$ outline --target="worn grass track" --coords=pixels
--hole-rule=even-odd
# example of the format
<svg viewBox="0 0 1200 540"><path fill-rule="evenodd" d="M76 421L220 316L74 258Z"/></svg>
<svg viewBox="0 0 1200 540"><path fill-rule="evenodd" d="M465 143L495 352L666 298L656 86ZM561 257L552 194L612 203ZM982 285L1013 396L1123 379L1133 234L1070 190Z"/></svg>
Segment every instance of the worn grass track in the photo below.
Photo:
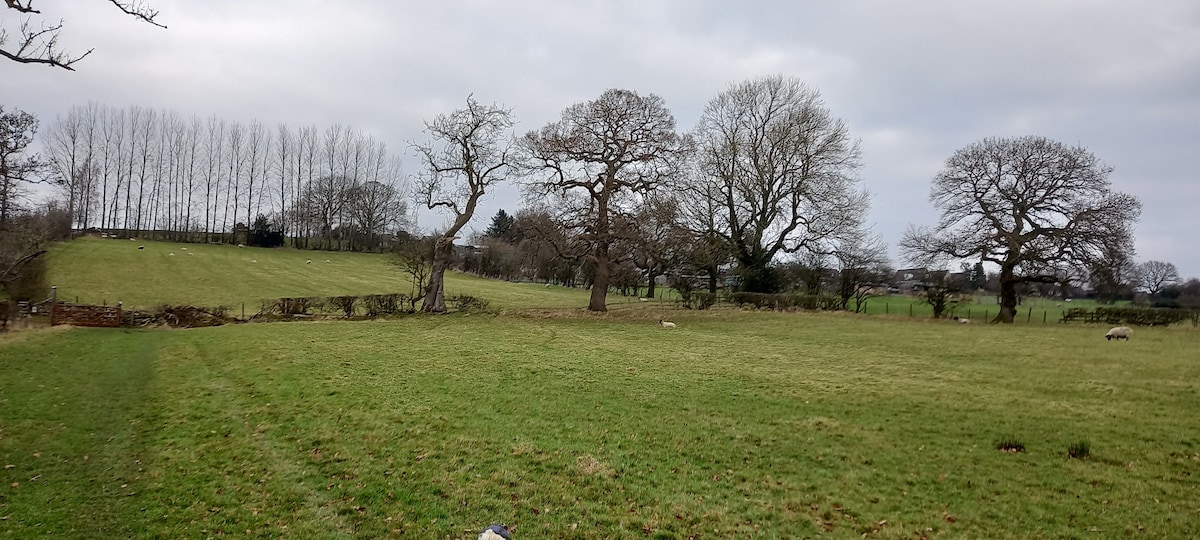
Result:
<svg viewBox="0 0 1200 540"><path fill-rule="evenodd" d="M393 321L259 324L181 331L47 330L0 337L0 530L9 537L318 537L473 538L472 531L496 520L516 526L516 538L937 537L1001 538L1138 536L1180 538L1200 535L1200 336L1190 329L1144 329L1131 342L1107 343L1095 327L966 325L821 314L670 313L681 327L666 331L653 324L664 312L632 305L605 315L550 310L503 316L410 317ZM992 448L1000 437L1017 437L1027 450L1013 455ZM1066 448L1081 439L1091 442L1091 459L1069 459Z"/></svg>

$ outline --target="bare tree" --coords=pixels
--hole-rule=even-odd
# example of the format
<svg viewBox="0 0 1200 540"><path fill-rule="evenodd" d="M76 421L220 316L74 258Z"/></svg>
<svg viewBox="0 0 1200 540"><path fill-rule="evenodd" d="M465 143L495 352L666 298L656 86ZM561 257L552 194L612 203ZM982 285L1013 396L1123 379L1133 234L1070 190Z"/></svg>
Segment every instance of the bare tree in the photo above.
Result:
<svg viewBox="0 0 1200 540"><path fill-rule="evenodd" d="M0 227L4 226L11 218L22 184L36 182L35 174L41 173L42 165L36 155L28 155L30 145L34 139L38 128L38 119L31 114L18 110L6 113L0 104Z"/></svg>
<svg viewBox="0 0 1200 540"><path fill-rule="evenodd" d="M1152 260L1137 265L1135 271L1137 285L1151 296L1158 296L1166 288L1179 283L1181 280L1177 268L1173 263Z"/></svg>
<svg viewBox="0 0 1200 540"><path fill-rule="evenodd" d="M75 56L61 49L58 44L58 39L65 22L60 19L56 24L43 22L34 26L31 15L40 15L41 11L33 8L33 0L5 0L6 6L26 16L19 28L19 37L12 48L0 48L0 55L18 63L40 64L72 70L72 65L92 53L95 49L90 49L81 55ZM159 12L152 9L140 0L125 2L117 0L108 0L123 12L139 20L165 29L167 27L155 21ZM0 47L4 47L10 36L5 28L0 27Z"/></svg>
<svg viewBox="0 0 1200 540"><path fill-rule="evenodd" d="M617 227L632 210L640 197L655 190L659 184L676 173L678 162L690 149L689 141L677 134L675 120L661 97L652 94L643 96L629 90L611 89L592 101L572 105L563 111L561 119L525 136L521 142L533 171L545 175L530 185L531 192L546 197L557 196L564 205L560 217L571 217L569 225L581 230L580 238L590 245L588 258L595 271L588 308L593 311L606 311L605 301L614 260L612 248L618 240Z"/></svg>
<svg viewBox="0 0 1200 540"><path fill-rule="evenodd" d="M1140 203L1134 196L1112 191L1108 177L1112 170L1083 147L1069 147L1043 137L990 138L956 151L933 181L930 200L942 212L936 229L910 227L900 245L908 260L919 263L940 259L980 260L999 265L1000 307L996 322L1012 323L1016 312L1018 284L1029 283L1065 283L1082 278L1088 262L1101 258L1103 250L1117 249L1132 253L1132 226L1140 214Z"/></svg>
<svg viewBox="0 0 1200 540"><path fill-rule="evenodd" d="M86 167L83 162L84 146L84 124L80 107L72 107L65 118L57 118L43 133L43 146L47 151L52 182L63 192L67 201L67 211L74 221L79 214L76 209L83 204L83 181L84 175L80 173Z"/></svg>
<svg viewBox="0 0 1200 540"><path fill-rule="evenodd" d="M796 79L772 76L735 84L709 102L695 132L702 174L690 189L698 196L711 197L721 222L713 230L725 238L741 267L743 291L773 292L780 288L771 268L776 255L804 250L830 254L839 237L857 230L868 207L868 196L856 187L856 172L860 165L860 144L851 138L845 122L832 116L815 90Z"/></svg>
<svg viewBox="0 0 1200 540"><path fill-rule="evenodd" d="M449 212L453 221L436 241L433 266L422 307L423 311L429 313L445 312L444 291L444 274L453 256L453 242L474 215L478 202L490 187L504 180L513 163L509 130L516 124L511 110L497 105L481 105L472 96L468 96L466 106L451 113L439 115L425 125L432 142L412 145L423 161L424 169L415 188L419 202L431 210L442 209Z"/></svg>
<svg viewBox="0 0 1200 540"><path fill-rule="evenodd" d="M854 300L854 311L858 313L864 311L866 302L871 292L891 272L888 267L887 246L877 235L864 231L844 239L838 244L832 256L837 266L837 285L840 307L844 310L850 309L850 300Z"/></svg>
<svg viewBox="0 0 1200 540"><path fill-rule="evenodd" d="M647 286L646 297L653 298L656 293L656 279L681 266L688 249L693 243L693 239L689 231L680 224L679 202L672 198L648 196L636 210L632 224L635 232L633 257L632 262L647 278Z"/></svg>

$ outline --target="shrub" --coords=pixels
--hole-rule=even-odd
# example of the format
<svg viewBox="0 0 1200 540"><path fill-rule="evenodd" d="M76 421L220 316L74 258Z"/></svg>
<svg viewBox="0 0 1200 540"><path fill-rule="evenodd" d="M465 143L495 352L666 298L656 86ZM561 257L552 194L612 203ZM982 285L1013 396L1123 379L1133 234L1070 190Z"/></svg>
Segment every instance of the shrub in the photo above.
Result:
<svg viewBox="0 0 1200 540"><path fill-rule="evenodd" d="M1090 443L1086 440L1080 440L1069 445L1067 451L1069 457L1076 459L1087 459L1090 455Z"/></svg>
<svg viewBox="0 0 1200 540"><path fill-rule="evenodd" d="M1016 436L1005 436L995 442L995 448L1000 451L1012 453L1019 453L1025 451L1025 445Z"/></svg>
<svg viewBox="0 0 1200 540"><path fill-rule="evenodd" d="M296 298L281 298L275 301L278 303L276 309L279 314L286 316L292 316L302 314L307 314L308 311L316 307L321 303L321 299L316 297L298 297Z"/></svg>
<svg viewBox="0 0 1200 540"><path fill-rule="evenodd" d="M337 296L335 297L329 297L326 302L327 305L342 312L346 318L354 316L355 305L359 297L355 296Z"/></svg>
<svg viewBox="0 0 1200 540"><path fill-rule="evenodd" d="M697 309L704 310L709 308L714 305L717 299L717 294L706 292L699 292L701 293L696 293Z"/></svg>
<svg viewBox="0 0 1200 540"><path fill-rule="evenodd" d="M456 311L463 312L488 312L490 302L484 299L468 295L457 295L446 298L447 303L453 305Z"/></svg>
<svg viewBox="0 0 1200 540"><path fill-rule="evenodd" d="M362 297L364 308L368 317L376 317L380 315L394 314L400 312L403 308L404 303L408 301L406 295L393 293L389 294L367 295Z"/></svg>

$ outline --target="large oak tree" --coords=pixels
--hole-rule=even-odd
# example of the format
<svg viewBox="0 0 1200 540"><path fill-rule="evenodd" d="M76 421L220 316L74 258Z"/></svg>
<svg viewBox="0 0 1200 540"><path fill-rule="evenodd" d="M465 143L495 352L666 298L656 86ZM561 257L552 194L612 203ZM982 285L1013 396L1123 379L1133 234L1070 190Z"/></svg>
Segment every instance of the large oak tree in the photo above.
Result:
<svg viewBox="0 0 1200 540"><path fill-rule="evenodd" d="M614 260L613 246L630 239L623 231L630 232L631 214L643 196L653 191L678 168L678 161L689 149L688 141L677 134L675 120L661 97L652 94L643 96L629 90L610 89L594 100L573 105L563 111L561 119L525 135L522 142L534 181L529 185L535 195L557 199L559 215L565 225L579 233L576 237L588 245L588 260L595 269L588 309L594 311L606 311L605 301Z"/></svg>
<svg viewBox="0 0 1200 540"><path fill-rule="evenodd" d="M1029 136L1017 138L989 138L956 151L934 179L929 199L942 214L935 229L910 227L900 245L907 259L918 264L947 259L980 260L999 266L1000 309L995 321L1011 323L1016 313L1018 284L1025 283L1066 283L1084 278L1081 270L1114 252L1133 253L1132 227L1140 215L1141 204L1135 197L1111 190L1109 178L1112 170L1084 147L1070 146L1042 137Z"/></svg>

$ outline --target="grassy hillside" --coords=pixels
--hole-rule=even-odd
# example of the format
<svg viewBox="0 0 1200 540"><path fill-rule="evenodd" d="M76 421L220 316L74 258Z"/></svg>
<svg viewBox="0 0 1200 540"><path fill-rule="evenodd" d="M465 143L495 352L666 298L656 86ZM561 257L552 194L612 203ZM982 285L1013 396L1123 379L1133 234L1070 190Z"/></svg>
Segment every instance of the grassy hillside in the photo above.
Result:
<svg viewBox="0 0 1200 540"><path fill-rule="evenodd" d="M392 321L258 324L182 331L51 329L0 336L0 537L470 538L488 522L514 524L517 538L862 538L1196 537L1200 531L1200 336L1188 328L1138 330L1131 342L1106 342L1095 327L968 325L819 314L669 311L634 305L608 314L411 317ZM1066 448L1079 440L1090 443L1090 459L1070 459ZM993 444L1006 437L1025 444L1023 453L998 452ZM670 331L653 324L666 313L681 325Z"/></svg>
<svg viewBox="0 0 1200 540"><path fill-rule="evenodd" d="M374 294L396 292L411 294L412 287L404 272L384 255L285 249L239 248L232 246L82 238L54 245L48 255L49 284L58 286L59 297L72 301L114 304L119 301L132 308L148 308L165 303L207 306L225 305L237 307L244 303L249 312L256 311L262 298ZM486 298L497 308L586 306L586 292L558 287L548 289L532 284L511 284L452 273L447 276L448 295L469 294Z"/></svg>

